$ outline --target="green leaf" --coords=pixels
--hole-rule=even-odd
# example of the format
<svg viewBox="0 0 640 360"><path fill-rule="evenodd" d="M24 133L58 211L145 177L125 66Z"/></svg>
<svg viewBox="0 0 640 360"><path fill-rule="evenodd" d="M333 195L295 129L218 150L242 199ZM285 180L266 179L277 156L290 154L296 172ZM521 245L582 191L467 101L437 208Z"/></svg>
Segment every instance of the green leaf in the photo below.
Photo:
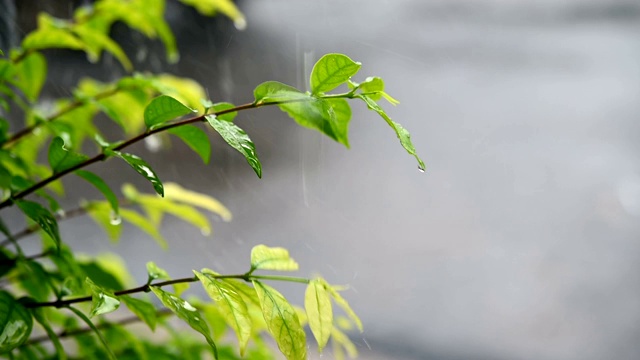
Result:
<svg viewBox="0 0 640 360"><path fill-rule="evenodd" d="M214 115L206 115L205 117L214 130L219 133L224 140L232 147L244 155L248 163L253 169L257 176L261 179L262 173L261 164L257 156L256 149L254 144L249 137L246 132L231 122L218 120Z"/></svg>
<svg viewBox="0 0 640 360"><path fill-rule="evenodd" d="M426 166L422 159L417 155L416 150L413 144L412 144L409 132L403 127L399 124L393 121L386 113L374 100L369 97L365 95L357 95L357 97L361 99L366 103L368 108L374 111L380 115L395 132L400 142L404 149L418 161L418 167L420 171L425 171Z"/></svg>
<svg viewBox="0 0 640 360"><path fill-rule="evenodd" d="M64 29L48 28L50 29L39 29L31 33L23 40L22 45L23 51L52 48L66 48L79 50L84 48L84 43L72 34L68 30Z"/></svg>
<svg viewBox="0 0 640 360"><path fill-rule="evenodd" d="M191 113L196 110L191 109L172 97L165 95L160 95L152 100L147 106L144 111L144 117L145 123L148 128L151 128L155 126Z"/></svg>
<svg viewBox="0 0 640 360"><path fill-rule="evenodd" d="M336 288L327 283L327 282L319 277L318 281L323 284L325 288L336 303L339 306L344 310L347 315L356 325L359 330L363 333L363 328L361 320L359 318L351 308L347 301L340 295Z"/></svg>
<svg viewBox="0 0 640 360"><path fill-rule="evenodd" d="M400 103L398 101L386 93L384 91L384 81L379 77L367 77L365 81L359 84L359 88L362 93L371 93L365 96L367 96L375 101L379 100L383 97L390 103L395 106Z"/></svg>
<svg viewBox="0 0 640 360"><path fill-rule="evenodd" d="M106 35L84 24L73 27L73 32L79 36L85 42L85 49L92 62L96 62L98 60L103 49L111 53L123 66L127 71L131 71L133 67L130 61L120 46L114 41Z"/></svg>
<svg viewBox="0 0 640 360"><path fill-rule="evenodd" d="M123 282L115 273L117 272L105 268L105 262L100 263L96 261L89 261L78 264L86 276L81 280L86 281L86 277L88 277L96 284L101 287L104 287L113 290L124 290ZM109 259L111 260L115 262L115 259Z"/></svg>
<svg viewBox="0 0 640 360"><path fill-rule="evenodd" d="M35 52L25 57L16 67L17 85L31 102L36 101L45 82L47 73L47 65L45 57L41 53Z"/></svg>
<svg viewBox="0 0 640 360"><path fill-rule="evenodd" d="M168 273L163 269L157 266L154 262L150 261L151 262L147 262L146 266L147 272L149 278L154 280L159 279L170 279L170 277Z"/></svg>
<svg viewBox="0 0 640 360"><path fill-rule="evenodd" d="M282 295L274 289L254 279L253 284L259 298L264 318L267 324L269 332L274 338L279 348L288 360L301 360L306 359L306 340L304 331L301 326L297 315L294 309Z"/></svg>
<svg viewBox="0 0 640 360"><path fill-rule="evenodd" d="M310 328L318 344L320 353L326 345L329 339L333 325L333 311L330 297L323 282L317 279L309 281L305 294L305 308Z"/></svg>
<svg viewBox="0 0 640 360"><path fill-rule="evenodd" d="M17 200L16 204L25 215L32 220L47 234L53 239L57 247L60 247L61 240L57 221L50 211L35 202L23 200Z"/></svg>
<svg viewBox="0 0 640 360"><path fill-rule="evenodd" d="M207 195L182 188L178 183L168 183L164 185L165 193L165 198L202 208L218 215L225 221L229 221L233 218L231 212L221 203L213 197Z"/></svg>
<svg viewBox="0 0 640 360"><path fill-rule="evenodd" d="M56 351L57 359L62 360L66 360L67 358L66 353L63 347L57 334L53 329L49 323L43 312L44 310L41 308L33 308L30 309L33 316L36 320L45 330L49 338L53 344Z"/></svg>
<svg viewBox="0 0 640 360"><path fill-rule="evenodd" d="M48 152L48 161L54 173L58 173L73 167L87 160L89 158L82 154L76 153L65 148L65 141L60 137L55 137L50 144Z"/></svg>
<svg viewBox="0 0 640 360"><path fill-rule="evenodd" d="M212 105L211 109L215 112L220 112L235 108L236 107L232 104L227 102L222 102L213 104ZM237 111L234 111L226 113L215 116L220 120L229 121L229 122L233 122L238 113Z"/></svg>
<svg viewBox="0 0 640 360"><path fill-rule="evenodd" d="M291 86L275 81L267 81L257 86L254 90L255 104L259 104L279 102L290 101L309 101L313 99L312 97Z"/></svg>
<svg viewBox="0 0 640 360"><path fill-rule="evenodd" d="M355 62L347 56L342 54L326 54L315 64L312 70L310 79L311 93L316 94L323 93L334 89L340 85L348 81L350 77L356 74L361 67L361 63Z"/></svg>
<svg viewBox="0 0 640 360"><path fill-rule="evenodd" d="M210 234L211 228L207 217L190 205L179 204L168 200L156 197L141 195L136 200L136 202L143 206L146 210L150 210L149 214L159 210L162 213L169 213L185 221L190 223L199 229L200 229L203 234Z"/></svg>
<svg viewBox="0 0 640 360"><path fill-rule="evenodd" d="M100 340L103 345L110 360L117 360L117 359L110 348L108 344L95 325L91 321L88 317L79 310L71 306L66 307L75 314L87 324L93 331Z"/></svg>
<svg viewBox="0 0 640 360"><path fill-rule="evenodd" d="M89 204L87 208L88 214L93 220L103 228L112 241L117 241L122 233L121 215L114 213L110 205L106 202L94 202Z"/></svg>
<svg viewBox="0 0 640 360"><path fill-rule="evenodd" d="M201 129L192 125L183 125L183 126L172 128L166 131L178 137L195 152L200 156L205 164L209 163L211 152L211 146L207 134Z"/></svg>
<svg viewBox="0 0 640 360"><path fill-rule="evenodd" d="M117 196L113 192L110 188L104 181L104 180L97 175L91 172L84 170L77 170L73 173L82 178L90 183L96 187L104 196L112 207L114 214L118 214L119 210L119 204Z"/></svg>
<svg viewBox="0 0 640 360"><path fill-rule="evenodd" d="M200 280L209 297L219 305L219 309L226 322L235 332L238 338L240 353L243 357L251 334L252 325L247 306L242 297L231 283L227 282L223 279L216 279L206 274L217 275L209 269L205 275L194 270L194 273Z"/></svg>
<svg viewBox="0 0 640 360"><path fill-rule="evenodd" d="M7 255L4 250L0 250L0 278L3 277L13 269L16 267L16 259Z"/></svg>
<svg viewBox="0 0 640 360"><path fill-rule="evenodd" d="M0 353L8 352L23 344L28 338L31 332L33 324L33 320L31 315L26 308L12 297L11 294L5 291L0 291Z"/></svg>
<svg viewBox="0 0 640 360"><path fill-rule="evenodd" d="M128 309L149 326L149 327L154 332L156 327L157 321L157 316L155 307L149 302L128 296L120 296L119 299L126 305Z"/></svg>
<svg viewBox="0 0 640 360"><path fill-rule="evenodd" d="M91 292L92 298L92 304L91 311L89 316L90 318L95 316L112 312L119 308L120 302L116 296L112 292L105 289L97 285L88 277L85 280Z"/></svg>
<svg viewBox="0 0 640 360"><path fill-rule="evenodd" d="M293 271L298 270L298 264L291 258L290 258L288 250L280 247L269 247L265 245L258 245L253 247L251 254L251 268L257 270L257 269L268 270Z"/></svg>
<svg viewBox="0 0 640 360"><path fill-rule="evenodd" d="M46 301L51 291L51 287L52 275L46 271L41 264L33 260L22 260L17 262L18 274L30 274L19 279L19 282L22 288L32 297L40 301Z"/></svg>
<svg viewBox="0 0 640 360"><path fill-rule="evenodd" d="M206 323L201 315L190 303L155 286L151 286L150 289L158 298L161 302L181 319L186 322L189 326L204 336L207 342L212 348L215 358L218 359L216 345L211 337L208 325Z"/></svg>
<svg viewBox="0 0 640 360"><path fill-rule="evenodd" d="M126 162L137 172L151 182L155 191L161 196L164 196L164 192L163 185L157 175L153 170L144 160L139 157L135 155L121 152L117 151L112 151L112 153L122 159Z"/></svg>
<svg viewBox="0 0 640 360"><path fill-rule="evenodd" d="M285 112L299 124L305 127L317 130L349 148L348 135L348 127L351 117L351 110L349 105L345 99L314 99L311 101L286 103L278 105L281 110Z"/></svg>
<svg viewBox="0 0 640 360"><path fill-rule="evenodd" d="M164 238L160 233L156 225L138 213L134 211L127 209L120 209L120 216L126 221L136 226L156 240L156 242L160 245L162 249L167 249L168 247L167 241Z"/></svg>

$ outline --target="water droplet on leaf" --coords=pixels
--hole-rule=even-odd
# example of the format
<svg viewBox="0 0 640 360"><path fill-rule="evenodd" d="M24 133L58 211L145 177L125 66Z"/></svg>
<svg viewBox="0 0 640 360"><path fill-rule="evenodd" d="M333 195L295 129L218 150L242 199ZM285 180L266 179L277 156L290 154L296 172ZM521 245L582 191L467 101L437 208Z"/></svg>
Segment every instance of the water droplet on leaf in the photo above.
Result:
<svg viewBox="0 0 640 360"><path fill-rule="evenodd" d="M421 166L418 166L418 168L419 172L424 173L425 173L425 168Z"/></svg>
<svg viewBox="0 0 640 360"><path fill-rule="evenodd" d="M110 224L115 226L121 224L122 220L121 216L117 213L113 211L112 210L110 217Z"/></svg>
<svg viewBox="0 0 640 360"><path fill-rule="evenodd" d="M234 25L236 29L241 31L246 29L247 25L247 23L244 17L240 17L235 20L234 21Z"/></svg>

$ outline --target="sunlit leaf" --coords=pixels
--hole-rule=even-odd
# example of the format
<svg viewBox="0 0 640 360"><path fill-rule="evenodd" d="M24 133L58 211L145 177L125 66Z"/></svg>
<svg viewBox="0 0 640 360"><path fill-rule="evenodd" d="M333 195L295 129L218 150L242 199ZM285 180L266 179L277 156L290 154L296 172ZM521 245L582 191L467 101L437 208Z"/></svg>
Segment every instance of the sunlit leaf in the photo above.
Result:
<svg viewBox="0 0 640 360"><path fill-rule="evenodd" d="M48 28L50 29L39 29L30 33L25 38L22 43L23 50L32 50L52 48L66 48L79 50L84 48L84 43L72 34L67 29Z"/></svg>
<svg viewBox="0 0 640 360"><path fill-rule="evenodd" d="M119 157L129 164L134 170L151 182L155 191L161 196L164 196L164 192L163 185L157 175L154 171L144 160L139 157L135 155L121 152L117 151L112 151L113 154Z"/></svg>
<svg viewBox="0 0 640 360"><path fill-rule="evenodd" d="M69 150L65 147L65 143L63 139L59 137L55 137L50 144L48 152L48 161L54 173L58 173L73 167L86 161L89 157Z"/></svg>
<svg viewBox="0 0 640 360"><path fill-rule="evenodd" d="M339 306L344 310L347 315L356 325L358 329L362 332L363 330L362 322L352 309L348 303L339 293L336 288L327 283L327 282L319 277L318 281L323 284L325 288L336 303Z"/></svg>
<svg viewBox="0 0 640 360"><path fill-rule="evenodd" d="M374 111L380 115L395 132L400 142L404 149L418 161L418 166L421 171L424 171L426 167L422 159L418 156L415 148L411 141L410 135L408 131L403 127L399 124L393 121L386 113L375 101L369 97L364 95L358 95L358 97L363 100L366 104L368 108Z"/></svg>
<svg viewBox="0 0 640 360"><path fill-rule="evenodd" d="M342 54L326 54L316 62L312 70L310 79L311 93L316 94L323 93L331 90L348 81L350 77L356 74L361 67L361 63L355 62L347 56Z"/></svg>
<svg viewBox="0 0 640 360"><path fill-rule="evenodd" d="M158 298L161 302L181 319L186 322L189 326L204 336L207 342L212 348L215 358L218 359L216 345L211 337L209 328L204 319L197 310L188 302L155 286L151 286L150 289Z"/></svg>
<svg viewBox="0 0 640 360"><path fill-rule="evenodd" d="M120 296L119 299L126 305L128 309L132 312L139 318L148 325L151 330L154 331L157 323L157 316L155 307L149 302L128 296Z"/></svg>
<svg viewBox="0 0 640 360"><path fill-rule="evenodd" d="M200 100L206 97L206 92L200 83L190 78L180 77L164 73L166 74L160 74L153 77L153 83L157 90L163 94L171 96L185 105L193 109L197 109L202 105Z"/></svg>
<svg viewBox="0 0 640 360"><path fill-rule="evenodd" d="M152 100L145 109L144 114L145 125L150 128L155 126L188 114L193 113L193 110L172 97L165 95L160 95Z"/></svg>
<svg viewBox="0 0 640 360"><path fill-rule="evenodd" d="M53 239L57 247L59 247L61 242L57 221L50 211L35 202L24 200L17 200L16 204L25 215L32 220L46 233Z"/></svg>
<svg viewBox="0 0 640 360"><path fill-rule="evenodd" d="M218 215L225 221L229 221L233 218L231 212L221 203L213 197L200 193L185 189L176 183L168 183L164 185L165 193L165 198L202 208Z"/></svg>
<svg viewBox="0 0 640 360"><path fill-rule="evenodd" d="M243 357L248 342L250 338L252 325L246 304L242 297L231 283L227 282L223 279L216 279L206 274L216 274L209 270L205 275L194 270L195 274L200 280L209 297L219 305L219 309L225 320L235 332L238 338L240 353Z"/></svg>
<svg viewBox="0 0 640 360"><path fill-rule="evenodd" d="M172 128L168 130L168 132L178 137L194 151L200 156L205 164L209 163L211 152L211 147L207 134L201 129L192 125L183 125L183 126Z"/></svg>
<svg viewBox="0 0 640 360"><path fill-rule="evenodd" d="M351 117L351 110L349 104L343 99L314 99L311 101L284 103L278 105L281 110L284 111L300 125L309 128L317 130L349 148L348 135L348 127Z"/></svg>
<svg viewBox="0 0 640 360"><path fill-rule="evenodd" d="M333 313L331 301L329 294L325 288L325 284L317 279L313 279L308 285L305 294L305 308L309 324L312 332L318 344L320 353L326 345L329 339L333 325Z"/></svg>
<svg viewBox="0 0 640 360"><path fill-rule="evenodd" d="M253 283L261 303L263 315L267 324L269 332L273 337L281 351L288 360L302 360L307 358L305 333L301 326L295 311L286 299L278 292L274 289L254 279Z"/></svg>
<svg viewBox="0 0 640 360"><path fill-rule="evenodd" d="M311 101L313 98L309 95L291 86L275 81L267 81L257 86L254 90L255 104L272 103L276 102L297 101Z"/></svg>
<svg viewBox="0 0 640 360"><path fill-rule="evenodd" d="M156 225L138 213L132 210L126 209L120 209L120 215L122 219L132 224L140 229L152 237L160 245L162 249L168 249L168 243L160 233Z"/></svg>
<svg viewBox="0 0 640 360"><path fill-rule="evenodd" d="M24 58L16 67L16 84L22 91L30 101L36 101L46 80L47 70L47 65L45 57L41 53L33 52Z"/></svg>
<svg viewBox="0 0 640 360"><path fill-rule="evenodd" d="M154 263L155 262L150 261L146 263L146 265L147 273L149 278L154 280L157 279L170 279L170 277L168 273L163 269L158 266Z"/></svg>
<svg viewBox="0 0 640 360"><path fill-rule="evenodd" d="M96 285L88 276L85 281L89 287L92 297L92 305L89 317L93 317L99 315L104 314L115 311L120 306L120 302L116 296L112 292L105 289L100 286Z"/></svg>
<svg viewBox="0 0 640 360"><path fill-rule="evenodd" d="M117 215L119 211L119 203L117 197L110 188L104 181L101 177L91 172L84 170L77 170L73 173L82 178L90 183L96 187L104 196L112 207L113 212Z"/></svg>
<svg viewBox="0 0 640 360"><path fill-rule="evenodd" d="M97 61L99 58L102 50L105 50L111 53L123 66L127 71L131 71L133 67L130 61L120 46L114 41L106 35L86 25L73 26L73 32L79 36L85 42L85 49L93 62Z"/></svg>
<svg viewBox="0 0 640 360"><path fill-rule="evenodd" d="M353 359L357 358L358 354L357 348L351 341L348 336L338 329L334 327L331 334L331 337L334 344L334 353L338 349L340 349L340 355L343 348L346 351L348 356ZM343 358L343 357L336 354L333 355L337 358Z"/></svg>
<svg viewBox="0 0 640 360"><path fill-rule="evenodd" d="M290 271L298 270L298 264L291 258L290 258L288 250L280 247L269 247L265 245L258 245L253 247L251 254L251 268L254 269Z"/></svg>
<svg viewBox="0 0 640 360"><path fill-rule="evenodd" d="M192 6L200 13L207 16L211 16L219 12L224 14L233 20L237 28L241 30L244 29L245 20L243 15L232 0L179 0L183 3Z"/></svg>
<svg viewBox="0 0 640 360"><path fill-rule="evenodd" d="M28 339L32 329L33 324L33 320L31 315L26 308L13 298L10 293L4 291L0 291L0 353L8 352L23 344Z"/></svg>
<svg viewBox="0 0 640 360"><path fill-rule="evenodd" d="M262 174L261 164L257 155L255 146L245 131L240 128L231 122L218 120L214 115L206 115L205 117L208 122L221 136L228 144L243 155L258 177L261 178Z"/></svg>

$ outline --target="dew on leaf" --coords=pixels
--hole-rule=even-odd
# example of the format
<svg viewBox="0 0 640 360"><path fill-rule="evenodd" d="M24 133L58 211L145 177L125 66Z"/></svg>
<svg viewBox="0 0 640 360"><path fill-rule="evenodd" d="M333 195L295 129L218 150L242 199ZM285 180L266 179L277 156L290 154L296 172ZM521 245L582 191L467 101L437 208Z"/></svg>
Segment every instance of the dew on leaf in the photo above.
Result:
<svg viewBox="0 0 640 360"><path fill-rule="evenodd" d="M113 211L111 211L110 218L109 223L110 221L110 224L115 226L121 224L122 220L121 216L117 213Z"/></svg>

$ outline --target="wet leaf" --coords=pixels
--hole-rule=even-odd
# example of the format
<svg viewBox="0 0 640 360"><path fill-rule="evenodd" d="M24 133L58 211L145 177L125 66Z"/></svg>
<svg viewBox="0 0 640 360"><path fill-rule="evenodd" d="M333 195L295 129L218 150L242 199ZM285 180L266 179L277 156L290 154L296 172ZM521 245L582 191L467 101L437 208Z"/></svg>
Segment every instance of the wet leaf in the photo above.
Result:
<svg viewBox="0 0 640 360"><path fill-rule="evenodd" d="M232 147L243 155L258 177L261 178L262 174L261 164L257 156L256 149L254 144L249 137L246 132L231 122L219 120L213 115L206 115L205 118L215 131L219 133L224 140Z"/></svg>
<svg viewBox="0 0 640 360"><path fill-rule="evenodd" d="M183 126L172 128L166 131L178 137L195 152L200 156L205 164L209 163L211 152L211 146L207 134L201 129L192 125L183 125Z"/></svg>
<svg viewBox="0 0 640 360"><path fill-rule="evenodd" d="M357 73L361 66L360 62L355 62L347 56L342 54L326 54L316 62L312 70L310 81L311 91L314 94L324 93L333 89L348 81L350 77Z"/></svg>
<svg viewBox="0 0 640 360"><path fill-rule="evenodd" d="M264 318L267 324L269 332L274 338L279 348L288 360L301 360L306 359L306 342L305 333L293 308L285 298L278 292L274 289L254 279L253 283L259 298Z"/></svg>
<svg viewBox="0 0 640 360"><path fill-rule="evenodd" d="M0 291L0 353L8 352L23 344L28 338L31 332L33 324L33 320L31 315L25 307L17 301L7 291Z"/></svg>
<svg viewBox="0 0 640 360"><path fill-rule="evenodd" d="M153 331L155 330L157 322L157 316L155 307L149 302L125 295L118 298L126 305L128 309L149 326L149 328Z"/></svg>
<svg viewBox="0 0 640 360"><path fill-rule="evenodd" d="M48 210L39 204L35 202L24 200L19 200L15 203L25 215L32 220L47 234L53 239L57 247L60 247L61 240L58 225L56 220L49 210Z"/></svg>
<svg viewBox="0 0 640 360"><path fill-rule="evenodd" d="M305 308L310 328L318 344L320 353L328 342L333 326L333 313L331 301L329 294L325 288L325 284L317 279L313 279L308 285L305 294Z"/></svg>
<svg viewBox="0 0 640 360"><path fill-rule="evenodd" d="M393 121L386 113L375 101L369 97L364 95L358 95L357 97L361 99L366 103L368 108L374 111L380 115L395 132L400 142L404 149L418 161L418 166L421 171L424 171L426 167L422 159L418 156L415 148L411 141L410 135L408 131L403 127L399 124Z"/></svg>
<svg viewBox="0 0 640 360"><path fill-rule="evenodd" d="M97 175L91 172L84 170L77 170L73 173L87 181L93 185L102 193L109 203L115 215L117 215L119 211L119 204L117 196L113 192L103 179Z"/></svg>
<svg viewBox="0 0 640 360"><path fill-rule="evenodd" d="M291 86L275 81L267 81L257 86L254 90L255 104L271 103L289 101L311 101L313 98L309 95Z"/></svg>
<svg viewBox="0 0 640 360"><path fill-rule="evenodd" d="M100 286L96 285L88 276L85 280L91 292L92 298L92 305L89 317L93 317L95 316L112 312L119 308L120 302L116 296L112 292L105 289Z"/></svg>
<svg viewBox="0 0 640 360"><path fill-rule="evenodd" d="M213 351L215 359L218 359L216 345L211 337L209 328L200 313L188 302L155 286L151 286L150 289L158 298L162 302L164 306L168 308L177 315L180 319L184 321L192 328L203 335Z"/></svg>
<svg viewBox="0 0 640 360"><path fill-rule="evenodd" d="M290 258L288 250L280 247L269 247L265 245L256 245L251 252L251 268L253 269L289 271L293 271L298 270L299 266L292 258Z"/></svg>
<svg viewBox="0 0 640 360"><path fill-rule="evenodd" d="M211 109L215 112L219 112L235 108L236 107L232 104L227 102L222 102L213 104L212 105ZM216 115L216 116L219 120L230 121L228 122L233 122L238 113L237 114L237 110L232 112L224 113L225 114Z"/></svg>
<svg viewBox="0 0 640 360"><path fill-rule="evenodd" d="M240 353L243 357L251 334L252 324L245 301L232 284L222 279L216 279L206 274L217 275L214 271L208 270L205 275L194 270L195 275L199 278L203 286L210 298L218 304L220 312L229 326L234 330L238 338Z"/></svg>
<svg viewBox="0 0 640 360"><path fill-rule="evenodd" d="M192 109L184 105L174 98L166 95L160 95L152 100L147 106L144 111L144 118L146 126L149 128L153 127L177 118L195 112Z"/></svg>
<svg viewBox="0 0 640 360"><path fill-rule="evenodd" d="M150 278L154 280L159 279L170 279L170 277L168 273L163 269L158 266L154 263L154 262L150 261L146 264L147 273L149 277Z"/></svg>
<svg viewBox="0 0 640 360"><path fill-rule="evenodd" d="M348 135L348 127L351 117L351 110L349 104L343 99L315 99L311 101L286 103L278 105L281 110L285 112L300 125L309 128L317 130L349 148Z"/></svg>
<svg viewBox="0 0 640 360"><path fill-rule="evenodd" d="M106 202L91 202L87 207L88 215L98 224L103 228L109 237L109 239L115 242L119 239L122 231L122 220L121 215L113 213L111 205Z"/></svg>
<svg viewBox="0 0 640 360"><path fill-rule="evenodd" d="M139 157L135 155L121 152L117 151L112 151L113 154L119 157L129 164L134 170L151 182L154 189L160 196L164 196L164 191L162 183L154 171L144 160Z"/></svg>
<svg viewBox="0 0 640 360"><path fill-rule="evenodd" d="M64 140L60 137L55 137L50 144L48 152L48 161L54 173L58 173L73 167L87 160L87 156L68 150L65 146Z"/></svg>

